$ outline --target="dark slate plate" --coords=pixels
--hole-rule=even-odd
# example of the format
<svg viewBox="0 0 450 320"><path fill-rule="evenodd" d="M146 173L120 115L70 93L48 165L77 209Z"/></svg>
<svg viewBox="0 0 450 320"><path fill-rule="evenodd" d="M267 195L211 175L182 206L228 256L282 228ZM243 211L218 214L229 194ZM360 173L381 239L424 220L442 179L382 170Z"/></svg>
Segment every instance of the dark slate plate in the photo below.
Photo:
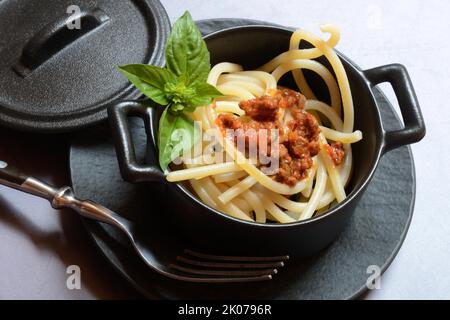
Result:
<svg viewBox="0 0 450 320"><path fill-rule="evenodd" d="M189 299L344 299L356 298L366 290L367 272L368 267L374 265L379 266L383 272L388 268L402 245L412 219L415 197L415 171L411 151L407 146L390 153L383 158L372 182L360 203L350 224L344 233L327 249L316 256L296 264L290 263L273 281L249 285L231 285L218 287L180 283L169 280L150 271L132 250L127 241L117 230L99 223L86 220L85 224L94 241L104 255L124 277L148 298ZM108 126L95 128L77 137L72 144L70 158L72 183L76 193L80 197L94 200L131 219L147 225L150 234L153 228L161 228L161 223L154 220L164 216L164 208L158 200L158 193L166 191L159 185L134 185L124 182L120 175L114 148L110 139ZM392 106L381 92L377 90L376 95L382 112L385 129L399 129L402 123L396 115ZM222 28L239 24L254 24L259 22L244 20L233 20L223 19L198 22L201 29L206 33ZM146 139L142 123L136 120L133 124L134 138L137 144L137 151L144 159Z"/></svg>

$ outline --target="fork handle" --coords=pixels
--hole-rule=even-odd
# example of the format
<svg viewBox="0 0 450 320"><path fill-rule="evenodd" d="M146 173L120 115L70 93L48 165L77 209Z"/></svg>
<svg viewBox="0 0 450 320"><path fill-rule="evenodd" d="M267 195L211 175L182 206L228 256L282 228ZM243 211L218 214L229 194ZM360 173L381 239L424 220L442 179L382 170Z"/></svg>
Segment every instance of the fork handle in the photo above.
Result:
<svg viewBox="0 0 450 320"><path fill-rule="evenodd" d="M43 198L49 201L54 209L68 208L72 209L84 217L113 225L123 229L129 222L110 210L92 201L86 201L76 198L72 189L68 186L60 188L56 188L35 178L27 176L19 170L0 160L0 184L24 192Z"/></svg>
<svg viewBox="0 0 450 320"><path fill-rule="evenodd" d="M12 167L7 163L3 161L0 161L0 180L4 180L6 182L13 184L20 184L24 183L27 177L22 173L16 169Z"/></svg>

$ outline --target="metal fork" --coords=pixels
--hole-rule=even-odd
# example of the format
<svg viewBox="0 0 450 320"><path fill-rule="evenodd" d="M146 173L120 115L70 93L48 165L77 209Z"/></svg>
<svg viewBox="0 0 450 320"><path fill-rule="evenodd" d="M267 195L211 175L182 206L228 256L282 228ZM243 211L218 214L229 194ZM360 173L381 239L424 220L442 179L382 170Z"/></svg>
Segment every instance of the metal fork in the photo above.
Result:
<svg viewBox="0 0 450 320"><path fill-rule="evenodd" d="M290 256L264 257L223 256L206 254L182 248L180 243L161 241L163 244L148 240L149 235L138 228L135 224L110 210L92 201L84 201L76 198L71 187L55 188L37 179L28 176L0 160L0 184L49 200L54 209L70 208L84 217L118 227L129 239L133 247L144 262L152 269L160 274L175 280L198 283L238 283L271 280L278 270L283 267Z"/></svg>

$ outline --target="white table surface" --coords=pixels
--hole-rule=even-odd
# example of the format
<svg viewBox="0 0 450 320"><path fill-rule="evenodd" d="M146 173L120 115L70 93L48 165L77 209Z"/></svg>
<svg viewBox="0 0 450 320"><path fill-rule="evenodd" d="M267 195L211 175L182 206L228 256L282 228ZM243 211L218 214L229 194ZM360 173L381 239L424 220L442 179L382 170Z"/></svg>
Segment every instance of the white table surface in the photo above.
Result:
<svg viewBox="0 0 450 320"><path fill-rule="evenodd" d="M448 32L450 12L450 2L442 0L423 1L417 0L373 0L369 1L351 0L340 1L324 0L307 1L295 0L272 1L258 0L161 0L173 22L187 9L195 19L235 17L265 20L285 25L301 27L319 33L319 24L332 23L341 27L342 39L338 48L365 69L395 62L405 64L409 71L420 100L428 131L426 139L413 147L417 174L417 196L415 212L411 227L405 242L393 264L381 279L381 290L370 292L365 298L372 299L450 299L450 277L449 273L450 257L450 171L448 167L450 156L448 137L450 130L450 109L447 94L450 90L450 45ZM0 299L79 299L132 298L136 296L98 255L85 234L75 230L82 229L77 218L52 218L54 213L45 202L0 188ZM81 291L70 291L65 288L66 267L72 264L81 264L84 284ZM34 150L32 142L22 151L42 161L47 161L44 152L51 153L51 146L46 150ZM39 176L55 183L64 183L64 178L48 176L44 173ZM58 165L63 159L47 165ZM388 96L394 100L393 94L388 90ZM9 243L18 243L17 247L11 247ZM69 250L80 250L71 255Z"/></svg>

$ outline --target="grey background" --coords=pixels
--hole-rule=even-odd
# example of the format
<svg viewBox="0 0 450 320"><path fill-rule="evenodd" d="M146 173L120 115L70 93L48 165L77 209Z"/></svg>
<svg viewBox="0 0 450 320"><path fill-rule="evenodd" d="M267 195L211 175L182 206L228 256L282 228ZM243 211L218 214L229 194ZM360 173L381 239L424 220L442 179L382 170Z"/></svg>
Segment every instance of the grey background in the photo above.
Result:
<svg viewBox="0 0 450 320"><path fill-rule="evenodd" d="M381 280L381 290L370 292L367 299L450 299L450 277L447 272L450 261L450 219L449 182L450 178L448 140L450 125L450 110L447 105L450 82L447 75L450 70L450 45L448 37L450 2L442 0L423 1L415 0L389 1L384 0L360 1L355 0L337 1L326 0L306 1L293 0L275 1L247 0L202 0L161 0L173 21L188 9L195 19L230 17L266 20L285 25L301 27L317 33L321 23L333 23L341 27L342 39L338 48L362 67L369 68L395 62L406 65L413 80L428 128L428 135L423 142L413 147L417 172L417 197L415 213L409 234L398 256ZM0 187L0 299L69 299L130 298L138 297L98 254L91 244L77 217L69 213L57 214L45 202ZM53 151L51 144L41 145L37 140L1 129L0 155L6 160L12 160L39 176L57 184L69 183L66 172L67 158L63 151ZM80 265L82 272L82 291L69 291L66 287L66 267L72 264ZM389 86L383 86L388 96L395 101ZM27 141L19 145L13 141ZM63 143L55 138L54 144Z"/></svg>

